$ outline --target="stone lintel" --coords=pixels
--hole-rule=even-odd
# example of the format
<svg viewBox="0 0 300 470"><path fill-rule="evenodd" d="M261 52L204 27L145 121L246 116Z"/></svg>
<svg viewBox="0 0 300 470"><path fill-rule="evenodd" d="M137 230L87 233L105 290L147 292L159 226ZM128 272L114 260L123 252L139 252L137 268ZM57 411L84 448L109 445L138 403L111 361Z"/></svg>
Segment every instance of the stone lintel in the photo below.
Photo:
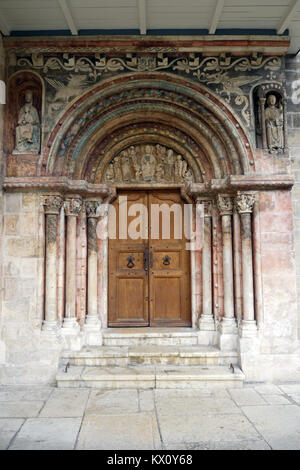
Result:
<svg viewBox="0 0 300 470"><path fill-rule="evenodd" d="M218 35L164 36L156 35L149 37L150 36L129 35L125 37L115 35L99 36L64 37L43 36L41 37L8 37L3 39L4 48L10 50L25 50L28 52L48 52L50 47L53 51L76 52L76 48L81 49L83 46L87 52L98 52L99 49L107 48L108 52L115 52L116 48L121 52L153 52L153 48L159 48L159 52L169 52L171 46L173 52L181 53L184 52L193 52L215 54L221 54L229 50L234 53L250 55L263 50L265 55L285 55L290 45L290 38L286 36L246 35Z"/></svg>
<svg viewBox="0 0 300 470"><path fill-rule="evenodd" d="M4 187L6 191L26 191L39 190L45 192L58 192L63 195L66 194L76 194L83 197L99 197L104 199L111 198L115 192L105 184L92 184L82 180L74 180L64 177L6 177L4 180Z"/></svg>

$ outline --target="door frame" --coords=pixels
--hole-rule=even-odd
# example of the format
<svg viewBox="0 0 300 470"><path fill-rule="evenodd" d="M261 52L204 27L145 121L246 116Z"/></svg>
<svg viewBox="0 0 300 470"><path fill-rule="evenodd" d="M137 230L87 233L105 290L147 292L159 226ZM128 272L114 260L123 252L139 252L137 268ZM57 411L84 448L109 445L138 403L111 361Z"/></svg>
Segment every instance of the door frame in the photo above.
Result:
<svg viewBox="0 0 300 470"><path fill-rule="evenodd" d="M103 240L98 240L98 310L101 322L101 328L104 329L108 328L108 251L109 240L107 238ZM145 185L137 187L130 187L130 185L123 185L115 186L111 188L113 196L111 197L110 201L107 201L108 204L118 197L119 190L141 191L146 190L178 190L183 201L193 205L193 224L195 219L195 202L188 196L184 185L173 185ZM199 317L196 287L196 276L200 269L197 259L197 251L190 250L190 284L191 306L191 327L183 327L188 328L198 329L198 321ZM108 225L108 210L106 210L101 217L101 227L105 230Z"/></svg>

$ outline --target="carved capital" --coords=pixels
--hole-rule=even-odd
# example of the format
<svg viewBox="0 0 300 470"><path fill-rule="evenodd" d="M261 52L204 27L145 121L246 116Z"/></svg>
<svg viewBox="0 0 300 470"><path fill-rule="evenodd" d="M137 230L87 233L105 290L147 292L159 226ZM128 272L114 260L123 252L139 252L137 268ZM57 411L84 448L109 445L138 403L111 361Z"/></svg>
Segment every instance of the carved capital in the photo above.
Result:
<svg viewBox="0 0 300 470"><path fill-rule="evenodd" d="M235 201L235 206L237 210L240 214L247 213L251 213L253 209L253 206L255 201L255 197L250 194L246 194L240 193L236 196Z"/></svg>
<svg viewBox="0 0 300 470"><path fill-rule="evenodd" d="M48 216L48 214L58 215L63 203L63 200L61 196L57 195L51 195L49 196L45 196L43 200L43 204L45 208L45 212Z"/></svg>
<svg viewBox="0 0 300 470"><path fill-rule="evenodd" d="M78 215L81 210L82 206L82 202L81 198L77 197L72 197L74 198L67 198L64 203L64 206L66 213L67 216L78 216Z"/></svg>
<svg viewBox="0 0 300 470"><path fill-rule="evenodd" d="M232 215L233 209L233 205L232 198L227 196L218 195L217 202L218 209L221 216L226 215Z"/></svg>
<svg viewBox="0 0 300 470"><path fill-rule="evenodd" d="M202 204L203 210L203 216L206 217L212 217L212 210L213 206L212 201L206 200L201 200L201 198L197 198L196 200L196 204Z"/></svg>
<svg viewBox="0 0 300 470"><path fill-rule="evenodd" d="M90 200L90 199L85 201L86 214L88 218L98 218L98 208L100 207L102 200L100 199L94 200Z"/></svg>

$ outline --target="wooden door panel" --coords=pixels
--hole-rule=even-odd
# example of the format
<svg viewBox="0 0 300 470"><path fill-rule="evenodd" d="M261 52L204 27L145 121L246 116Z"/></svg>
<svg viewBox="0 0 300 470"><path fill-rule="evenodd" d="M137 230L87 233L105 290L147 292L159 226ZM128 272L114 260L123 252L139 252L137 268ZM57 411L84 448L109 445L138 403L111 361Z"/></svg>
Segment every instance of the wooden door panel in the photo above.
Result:
<svg viewBox="0 0 300 470"><path fill-rule="evenodd" d="M149 225L150 229L149 238L149 242L150 260L152 256L152 264L149 268L150 312L150 324L154 326L191 326L190 259L190 252L185 249L187 241L184 236L184 212L182 199L177 191L154 191L149 194L149 208L150 220ZM163 204L171 208L172 205L174 210L170 212L170 227L169 231L163 230L163 223L161 213L159 216L159 227L158 220L154 220L154 213L151 209L151 204ZM152 229L155 224L154 238ZM181 237L177 238L181 230ZM176 208L173 206L175 204L179 207Z"/></svg>
<svg viewBox="0 0 300 470"><path fill-rule="evenodd" d="M123 238L109 239L109 326L149 326L148 273L146 270L145 255L148 249L148 240L141 238L137 240L132 240L124 230L119 231L119 197L114 204L116 215L116 235L122 234ZM146 204L147 208L148 197L146 192L136 191L134 192L121 192L120 195L127 197L127 209L130 210L131 205L135 203L140 204ZM127 217L127 228L129 228L131 222L134 217Z"/></svg>

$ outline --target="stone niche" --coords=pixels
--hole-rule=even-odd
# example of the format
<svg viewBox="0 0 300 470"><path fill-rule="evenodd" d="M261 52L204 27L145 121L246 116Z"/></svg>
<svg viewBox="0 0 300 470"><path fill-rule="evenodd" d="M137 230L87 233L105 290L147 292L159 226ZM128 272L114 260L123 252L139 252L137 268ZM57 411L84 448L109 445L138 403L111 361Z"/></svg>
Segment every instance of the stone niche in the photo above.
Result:
<svg viewBox="0 0 300 470"><path fill-rule="evenodd" d="M165 184L194 182L194 175L192 170L183 156L178 154L172 149L160 144L155 144L147 143L128 147L117 154L109 163L104 170L103 181L107 183L118 184L134 184L161 183Z"/></svg>
<svg viewBox="0 0 300 470"><path fill-rule="evenodd" d="M8 102L6 124L6 128L5 151L7 155L7 176L36 176L36 165L37 155L40 153L41 143L42 101L43 91L41 80L36 74L28 72L21 72L16 74L10 79L8 89ZM29 142L27 146L18 144L18 143L23 138Z"/></svg>
<svg viewBox="0 0 300 470"><path fill-rule="evenodd" d="M260 85L254 89L253 96L256 136L256 146L265 150L272 154L279 154L284 153L287 147L287 134L286 111L286 105L285 92L281 84L269 82Z"/></svg>

